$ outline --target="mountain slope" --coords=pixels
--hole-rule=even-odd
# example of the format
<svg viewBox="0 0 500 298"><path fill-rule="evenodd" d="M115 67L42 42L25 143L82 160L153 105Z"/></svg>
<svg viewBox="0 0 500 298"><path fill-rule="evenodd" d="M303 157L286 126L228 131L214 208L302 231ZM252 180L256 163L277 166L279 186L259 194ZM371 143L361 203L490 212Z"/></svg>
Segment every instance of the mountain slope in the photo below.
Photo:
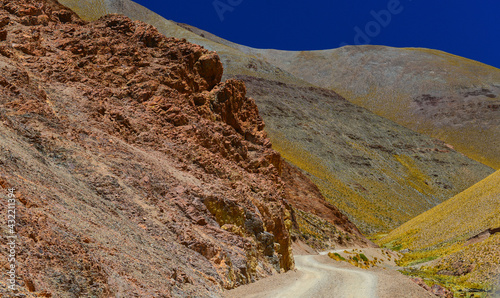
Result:
<svg viewBox="0 0 500 298"><path fill-rule="evenodd" d="M246 83L249 92L259 105L259 109L267 124L266 129L273 143L273 147L281 153L284 158L307 172L323 193L331 202L345 212L353 222L365 232L370 233L394 228L467 188L471 181L477 181L491 173L490 169L452 150L444 143L416 133L354 105L330 90L311 87L302 87L246 76L236 76Z"/></svg>
<svg viewBox="0 0 500 298"><path fill-rule="evenodd" d="M159 28L161 32L200 44L209 49L217 51L224 65L225 77L241 79L246 83L249 96L254 98L267 125L266 129L275 148L287 159L307 173L331 203L339 207L359 227L366 233L392 229L465 189L490 174L493 170L461 155L442 142L420 135L348 102L333 91L316 87L299 79L263 60L259 51L226 41L211 34L187 25L177 25L130 1L61 1L83 14L89 19L98 17L102 11L121 13L150 22Z"/></svg>
<svg viewBox="0 0 500 298"><path fill-rule="evenodd" d="M412 238L411 243L408 243L404 246L411 249L421 249L435 246L441 243L447 242L464 241L488 229L492 229L500 227L500 170L496 172L459 194L451 198L445 202L418 216L394 230L386 237L381 240L384 243L394 240L406 234L412 234Z"/></svg>
<svg viewBox="0 0 500 298"><path fill-rule="evenodd" d="M409 221L379 240L380 244L401 249L406 249L410 250L400 262L404 264L414 264L431 259L439 258L419 273L430 274L436 278L449 281L450 276L456 279L451 279L455 284L484 289L494 286L500 274L500 170L485 179L443 203Z"/></svg>
<svg viewBox="0 0 500 298"><path fill-rule="evenodd" d="M497 169L500 167L500 70L484 64L436 50L410 48L402 49L378 46L349 46L332 50L304 52L293 52L251 49L246 52L261 58L302 79L318 86L335 90L352 102L366 108L375 113L411 129L440 139L454 146L457 150L478 161Z"/></svg>
<svg viewBox="0 0 500 298"><path fill-rule="evenodd" d="M330 209L329 218L321 223L330 227L330 244L370 244L352 223L313 189L304 187L313 183L298 172L302 184L298 185L282 172L289 169L263 132L264 125L254 101L247 97L245 83L235 80L221 81L223 68L219 58L214 52L178 39L165 37L150 25L117 15L109 15L90 23L82 21L78 16L55 1L0 1L0 190L3 197L16 197L16 263L12 263L6 253L0 256L2 267L16 266L16 279L11 283L32 297L98 297L121 296L154 297L219 296L223 290L294 268L290 232L298 220L288 202L296 199L289 189L298 189L318 205L317 210ZM0 296L10 297L14 295L7 287L8 274L4 271L0 285ZM7 217L8 200L1 200L2 217ZM2 237L2 250L9 251L13 247Z"/></svg>

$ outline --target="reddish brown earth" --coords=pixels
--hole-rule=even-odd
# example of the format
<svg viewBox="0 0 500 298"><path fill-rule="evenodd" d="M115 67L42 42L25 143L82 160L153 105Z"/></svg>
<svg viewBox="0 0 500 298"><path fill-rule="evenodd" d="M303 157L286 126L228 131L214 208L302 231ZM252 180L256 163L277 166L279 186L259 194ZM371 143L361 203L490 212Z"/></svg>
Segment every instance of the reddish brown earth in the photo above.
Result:
<svg viewBox="0 0 500 298"><path fill-rule="evenodd" d="M436 284L431 287L426 284L423 280L422 278L412 278L411 280L413 281L421 287L438 297L452 298L454 296L453 295L450 291L443 287L437 284Z"/></svg>
<svg viewBox="0 0 500 298"><path fill-rule="evenodd" d="M106 16L92 23L85 22L55 1L2 1L0 6L0 182L4 198L8 188L14 188L18 203L16 211L17 249L17 285L20 293L45 297L116 297L219 296L223 290L294 268L290 230L298 237L302 235L295 214L304 209L340 231L327 244L352 242L365 245L369 243L338 209L327 203L309 179L286 164L272 147L254 101L247 97L245 84L237 80L221 81L223 69L218 55L183 40L164 37L153 27L118 15ZM6 269L9 265L5 254L1 253L0 293L8 297ZM2 218L6 218L6 200L2 200ZM8 251L2 236L2 252Z"/></svg>
<svg viewBox="0 0 500 298"><path fill-rule="evenodd" d="M298 168L283 161L281 178L285 181L284 188L287 200L293 207L293 222L297 224L293 230L292 237L296 237L310 246L318 250L322 250L342 246L349 246L354 244L364 247L378 247L376 245L364 237L357 227L335 206L325 200L318 187Z"/></svg>

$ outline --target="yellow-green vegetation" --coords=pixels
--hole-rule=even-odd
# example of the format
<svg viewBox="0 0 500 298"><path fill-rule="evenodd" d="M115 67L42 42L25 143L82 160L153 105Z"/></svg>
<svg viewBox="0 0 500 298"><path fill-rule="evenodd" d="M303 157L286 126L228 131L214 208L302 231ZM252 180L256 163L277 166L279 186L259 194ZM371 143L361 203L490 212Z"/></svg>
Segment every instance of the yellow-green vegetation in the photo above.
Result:
<svg viewBox="0 0 500 298"><path fill-rule="evenodd" d="M352 252L345 250L344 253L349 255L345 258L338 253L334 252L329 252L328 255L330 258L336 261L343 261L351 264L352 265L362 269L368 269L377 265L377 263L381 263L382 261L375 257L372 261L363 254L364 253Z"/></svg>
<svg viewBox="0 0 500 298"><path fill-rule="evenodd" d="M284 138L272 138L273 144L273 148L281 153L284 158L311 175L310 177L329 201L345 212L348 217L356 223L367 222L374 226L383 227L384 223L383 218L377 218L375 214L379 214L383 212L379 206L367 200L351 189L338 179L334 173L324 167L323 163L310 153L300 148L295 144L289 142ZM390 216L388 209L385 216Z"/></svg>
<svg viewBox="0 0 500 298"><path fill-rule="evenodd" d="M76 13L83 19L89 21L97 20L97 19L106 14L111 13L106 4L106 0L91 0L87 1L73 0L60 0L59 2L64 5L72 9Z"/></svg>
<svg viewBox="0 0 500 298"><path fill-rule="evenodd" d="M481 284L464 281L462 277L437 274L435 270L427 270L409 269L401 270L402 273L409 276L422 278L427 285L431 287L435 284L442 286L448 289L453 293L453 297L464 297L485 298L492 297L491 295L492 287L485 287Z"/></svg>
<svg viewBox="0 0 500 298"><path fill-rule="evenodd" d="M433 190L426 181L430 181L431 178L424 174L416 165L413 159L408 156L404 155L395 155L396 160L403 165L406 169L407 174L406 177L406 181L410 186L418 191L423 194L432 194Z"/></svg>
<svg viewBox="0 0 500 298"><path fill-rule="evenodd" d="M496 172L459 194L439 205L416 217L401 226L390 233L385 237L379 240L380 243L385 245L394 241L400 242L403 248L408 248L412 250L428 248L445 243L463 242L472 237L490 228L495 228L500 227L500 170Z"/></svg>
<svg viewBox="0 0 500 298"><path fill-rule="evenodd" d="M403 254L403 256L395 261L401 267L413 266L421 264L432 261L439 258L439 257L459 251L462 247L462 245L457 243L450 246L446 246L433 249L425 250L419 250L409 253ZM390 245L385 247L390 248ZM401 246L397 247L400 248Z"/></svg>
<svg viewBox="0 0 500 298"><path fill-rule="evenodd" d="M328 256L334 260L337 261L346 261L346 259L339 254L338 253L334 253L330 252L329 254L328 252Z"/></svg>
<svg viewBox="0 0 500 298"><path fill-rule="evenodd" d="M456 292L467 289L481 289L486 290L492 287L500 274L500 233L490 234L500 227L500 170L485 179L443 203L407 222L384 237L377 240L378 244L395 250L410 249L397 263L402 266L424 265L418 270L414 269L409 273L433 279ZM434 260L429 264L422 264Z"/></svg>
<svg viewBox="0 0 500 298"><path fill-rule="evenodd" d="M383 232L377 232L379 233L375 233L369 236L368 239L372 241L372 242L376 242L381 239L387 236L387 233Z"/></svg>
<svg viewBox="0 0 500 298"><path fill-rule="evenodd" d="M339 230L331 223L315 215L298 209L294 209L298 227L298 231L292 229L292 235L295 235L308 245L318 250L322 250L329 249L339 243L348 243L354 236Z"/></svg>
<svg viewBox="0 0 500 298"><path fill-rule="evenodd" d="M445 273L459 276L461 281L472 284L480 285L487 288L491 287L499 282L500 274L500 234L495 234L481 242L469 245L453 253L446 255L433 266L422 269L443 274Z"/></svg>

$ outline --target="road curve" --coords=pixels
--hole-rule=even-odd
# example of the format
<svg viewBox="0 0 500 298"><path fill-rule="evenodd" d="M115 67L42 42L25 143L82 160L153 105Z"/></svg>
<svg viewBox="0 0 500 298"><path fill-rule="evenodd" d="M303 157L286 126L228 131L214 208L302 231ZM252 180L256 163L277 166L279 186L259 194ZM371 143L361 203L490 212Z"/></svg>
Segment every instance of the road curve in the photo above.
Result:
<svg viewBox="0 0 500 298"><path fill-rule="evenodd" d="M317 255L295 256L296 268L302 273L301 277L293 283L278 288L266 293L260 293L259 297L281 297L285 298L292 297L307 297L364 298L373 298L377 297L377 277L373 273L357 270L334 267L334 266L320 262Z"/></svg>
<svg viewBox="0 0 500 298"><path fill-rule="evenodd" d="M409 298L436 297L432 293L427 291L393 268L394 264L390 262L365 270L354 267L345 262L336 262L325 255L329 252L321 252L322 255L295 255L296 270L291 270L285 273L273 275L253 283L223 292L223 298L241 298L284 297L288 298L303 297L330 297L337 298L352 297L371 298L375 297L380 298L405 297ZM380 253L376 254L376 249L365 249L364 253L370 255L370 253L381 259ZM342 253L343 250L334 251L329 251Z"/></svg>

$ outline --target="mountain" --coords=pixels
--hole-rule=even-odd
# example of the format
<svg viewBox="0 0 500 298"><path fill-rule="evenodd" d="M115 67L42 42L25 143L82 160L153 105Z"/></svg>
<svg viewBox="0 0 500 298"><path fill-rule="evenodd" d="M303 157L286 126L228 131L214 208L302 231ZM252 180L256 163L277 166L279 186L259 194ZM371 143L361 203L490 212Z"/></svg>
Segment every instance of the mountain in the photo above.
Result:
<svg viewBox="0 0 500 298"><path fill-rule="evenodd" d="M332 50L301 52L291 52L271 50L247 50L247 52L275 65L299 78L318 86L334 90L352 102L373 112L413 130L445 141L469 157L496 169L500 169L500 70L478 62L436 50L417 48L395 48L379 46L349 46Z"/></svg>
<svg viewBox="0 0 500 298"><path fill-rule="evenodd" d="M236 78L245 82L249 96L254 99L267 126L266 130L275 148L287 160L299 168L312 179L329 202L338 207L365 233L369 234L392 229L464 190L492 173L493 169L472 160L455 151L451 145L415 132L349 102L335 91L317 86L315 81L307 82L308 77L301 78L265 53L272 51L254 49L235 44L188 25L171 22L135 3L123 0L111 1L68 1L62 1L87 19L95 19L105 12L119 13L151 23L166 35L186 39L218 53L224 66L224 78ZM318 60L313 59L303 72L320 69L315 64ZM342 77L343 72L339 70L338 76Z"/></svg>
<svg viewBox="0 0 500 298"><path fill-rule="evenodd" d="M380 244L401 250L407 249L411 250L400 262L406 265L416 264L437 258L420 273L432 274L443 280L467 287L484 289L495 286L500 272L500 170L496 172L458 195L407 222L379 240Z"/></svg>
<svg viewBox="0 0 500 298"><path fill-rule="evenodd" d="M338 209L326 201L308 178L281 158L263 130L265 126L254 100L246 96L246 86L241 80L222 80L223 67L218 54L182 40L164 36L150 25L118 15L108 15L94 22L86 22L56 1L16 1L0 1L0 187L2 198L2 215L15 215L5 232L14 234L17 238L2 242L2 248L12 255L1 254L0 261L4 268L15 266L15 279L4 272L0 285L1 296L11 296L10 287L18 288L17 294L29 297L184 297L188 296L219 297L223 291L274 274L294 269L291 238L322 237L321 245L328 247L340 245L372 245ZM308 215L301 212L301 198L308 198Z"/></svg>
<svg viewBox="0 0 500 298"><path fill-rule="evenodd" d="M496 169L500 168L500 69L475 61L437 50L421 48L397 48L382 46L347 46L336 49L316 51L286 51L267 49L257 49L236 44L189 25L183 25L188 29L211 40L235 49L262 61L273 65L301 80L317 86L333 90L352 102L379 115L420 133L443 140L471 158Z"/></svg>
<svg viewBox="0 0 500 298"><path fill-rule="evenodd" d="M283 157L306 172L329 200L347 214L352 221L365 233L373 233L392 229L440 203L467 188L471 182L491 174L491 169L471 160L450 148L447 144L414 132L352 104L334 92L326 89L310 87L302 87L246 76L236 76L247 84L248 92L256 101L267 124L266 129L273 143L273 148L279 151Z"/></svg>

